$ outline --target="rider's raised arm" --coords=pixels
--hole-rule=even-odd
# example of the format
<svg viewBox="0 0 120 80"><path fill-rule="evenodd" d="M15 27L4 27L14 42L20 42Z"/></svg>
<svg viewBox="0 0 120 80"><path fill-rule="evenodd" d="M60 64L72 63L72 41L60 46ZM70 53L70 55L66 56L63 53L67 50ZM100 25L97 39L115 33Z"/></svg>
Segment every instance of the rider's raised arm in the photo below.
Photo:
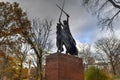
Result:
<svg viewBox="0 0 120 80"><path fill-rule="evenodd" d="M61 23L61 19L59 19L59 23L63 26L62 21Z"/></svg>

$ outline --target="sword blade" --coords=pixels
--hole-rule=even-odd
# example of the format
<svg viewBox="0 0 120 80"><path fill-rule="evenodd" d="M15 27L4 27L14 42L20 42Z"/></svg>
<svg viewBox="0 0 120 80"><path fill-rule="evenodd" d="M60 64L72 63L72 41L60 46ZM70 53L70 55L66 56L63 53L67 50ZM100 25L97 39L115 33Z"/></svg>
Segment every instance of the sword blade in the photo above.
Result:
<svg viewBox="0 0 120 80"><path fill-rule="evenodd" d="M65 3L65 0L63 2L63 6L62 6L60 15L59 19L61 19L62 14Z"/></svg>
<svg viewBox="0 0 120 80"><path fill-rule="evenodd" d="M57 7L63 12L67 15L68 15L60 6L56 4Z"/></svg>

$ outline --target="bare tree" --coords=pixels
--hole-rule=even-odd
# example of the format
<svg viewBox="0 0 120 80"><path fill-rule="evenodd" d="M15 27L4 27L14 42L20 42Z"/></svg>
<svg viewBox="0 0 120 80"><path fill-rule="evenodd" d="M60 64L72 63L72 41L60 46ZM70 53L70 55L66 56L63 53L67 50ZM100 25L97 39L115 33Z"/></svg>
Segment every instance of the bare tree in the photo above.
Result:
<svg viewBox="0 0 120 80"><path fill-rule="evenodd" d="M102 54L103 54L105 55L101 57L104 59L107 58L108 62L110 62L110 64L112 68L112 73L115 74L116 74L116 67L119 63L120 65L120 52L119 54L120 50L120 40L114 37L109 37L111 38L102 38L95 43L95 47L98 52Z"/></svg>
<svg viewBox="0 0 120 80"><path fill-rule="evenodd" d="M52 20L48 19L44 19L42 22L40 19L34 19L32 25L32 29L31 33L32 31L31 35L33 36L29 37L26 37L26 39L31 46L34 51L36 56L37 56L37 63L36 61L37 67L37 74L38 72L37 77L38 78L41 80L43 80L43 63L42 65L43 61L43 57L45 57L43 55L49 51L45 49L49 49L49 46L51 46L51 44L48 39L50 35L49 35L51 30L52 24Z"/></svg>
<svg viewBox="0 0 120 80"><path fill-rule="evenodd" d="M80 54L83 59L83 60L85 64L90 64L94 63L94 57L91 51L91 45L85 44L83 44L81 48Z"/></svg>
<svg viewBox="0 0 120 80"><path fill-rule="evenodd" d="M91 13L92 11L96 16L97 14L98 20L99 18L99 23L102 24L102 29L107 28L107 29L110 28L112 30L115 23L118 23L119 19L120 7L120 1L118 0L82 0L83 5L89 9L90 9Z"/></svg>

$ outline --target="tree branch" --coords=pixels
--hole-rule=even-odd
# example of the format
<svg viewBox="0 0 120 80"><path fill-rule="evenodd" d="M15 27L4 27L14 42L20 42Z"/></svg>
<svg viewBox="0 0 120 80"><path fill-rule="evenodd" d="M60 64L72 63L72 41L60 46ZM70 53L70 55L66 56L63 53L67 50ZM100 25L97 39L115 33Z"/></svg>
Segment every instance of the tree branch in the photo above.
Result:
<svg viewBox="0 0 120 80"><path fill-rule="evenodd" d="M118 5L112 0L108 0L113 6L119 9L120 9L120 5Z"/></svg>

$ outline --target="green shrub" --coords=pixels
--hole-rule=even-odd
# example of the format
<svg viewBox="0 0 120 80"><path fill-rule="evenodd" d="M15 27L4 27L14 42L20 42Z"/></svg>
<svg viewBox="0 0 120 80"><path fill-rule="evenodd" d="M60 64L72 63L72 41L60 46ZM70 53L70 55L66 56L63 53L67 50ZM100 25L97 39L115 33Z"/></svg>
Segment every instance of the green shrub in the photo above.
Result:
<svg viewBox="0 0 120 80"><path fill-rule="evenodd" d="M107 75L109 74L107 74L101 70L95 67L90 67L90 68L86 70L85 75L85 80L111 80L109 76Z"/></svg>
<svg viewBox="0 0 120 80"><path fill-rule="evenodd" d="M120 75L115 75L117 76L113 76L113 79L120 80Z"/></svg>

